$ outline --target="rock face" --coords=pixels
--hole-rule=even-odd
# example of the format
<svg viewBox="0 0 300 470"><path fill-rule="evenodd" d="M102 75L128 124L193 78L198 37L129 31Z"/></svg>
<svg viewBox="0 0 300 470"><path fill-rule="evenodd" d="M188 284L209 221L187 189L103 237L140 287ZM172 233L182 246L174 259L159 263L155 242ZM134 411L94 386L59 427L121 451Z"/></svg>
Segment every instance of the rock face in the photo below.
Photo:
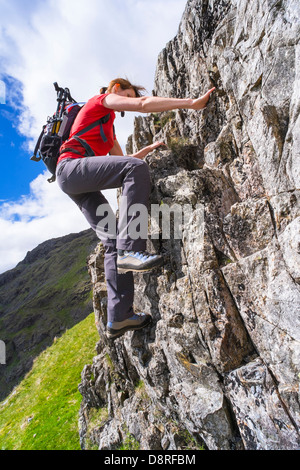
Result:
<svg viewBox="0 0 300 470"><path fill-rule="evenodd" d="M201 112L179 110L175 112L136 118L133 137L128 142L128 153L156 140L166 139L168 151L157 151L148 158L153 184L151 203L192 208L185 220L181 239L164 239L160 230L158 239L150 230L149 249L167 253L165 266L158 273L136 276L136 310L152 313L153 325L139 332L130 332L111 344L105 339L106 295L101 244L89 260L89 267L94 289L94 306L100 338L93 364L85 367L80 388L83 398L80 417L82 449L94 444L101 449L115 449L125 442L128 447L153 450L190 449L299 449L300 410L299 405L300 327L300 165L299 161L300 137L300 44L300 5L298 0L189 0L177 34L161 53L158 59L154 93L159 96L196 97L212 86L218 88L207 108ZM204 217L204 233L201 248L195 241L198 215Z"/></svg>

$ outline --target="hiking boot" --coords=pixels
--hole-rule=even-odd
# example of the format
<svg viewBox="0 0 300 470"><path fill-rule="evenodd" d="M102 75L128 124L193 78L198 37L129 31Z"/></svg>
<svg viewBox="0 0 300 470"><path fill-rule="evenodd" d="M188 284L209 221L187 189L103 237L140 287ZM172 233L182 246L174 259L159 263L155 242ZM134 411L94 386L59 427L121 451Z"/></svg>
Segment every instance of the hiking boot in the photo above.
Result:
<svg viewBox="0 0 300 470"><path fill-rule="evenodd" d="M150 323L152 319L151 315L143 313L138 313L127 319L123 321L119 322L107 322L107 330L106 334L108 339L115 339L121 336L126 332L130 330L138 330L143 328Z"/></svg>
<svg viewBox="0 0 300 470"><path fill-rule="evenodd" d="M160 255L150 254L145 251L138 252L130 251L126 251L119 250L118 255L117 263L118 273L125 273L130 271L137 272L147 272L163 264L163 257Z"/></svg>

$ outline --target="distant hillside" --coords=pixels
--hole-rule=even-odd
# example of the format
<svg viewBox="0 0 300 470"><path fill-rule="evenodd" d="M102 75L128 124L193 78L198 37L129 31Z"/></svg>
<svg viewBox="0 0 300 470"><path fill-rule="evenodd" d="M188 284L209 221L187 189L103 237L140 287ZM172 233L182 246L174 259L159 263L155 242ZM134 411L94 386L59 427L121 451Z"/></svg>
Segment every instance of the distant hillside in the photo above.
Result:
<svg viewBox="0 0 300 470"><path fill-rule="evenodd" d="M52 344L54 338L84 319L92 312L91 285L86 263L86 259L99 240L91 229L78 233L69 235L44 242L26 255L25 259L14 268L0 275L0 339L6 343L6 365L0 365L0 400L4 399L13 388L31 368L34 360L43 350Z"/></svg>
<svg viewBox="0 0 300 470"><path fill-rule="evenodd" d="M78 413L81 401L81 396L78 390L82 369L85 364L91 362L94 353L98 335L95 325L95 319L94 314L90 314L87 318L70 329L39 355L30 371L13 392L0 405L0 450L80 450L80 446L78 430Z"/></svg>

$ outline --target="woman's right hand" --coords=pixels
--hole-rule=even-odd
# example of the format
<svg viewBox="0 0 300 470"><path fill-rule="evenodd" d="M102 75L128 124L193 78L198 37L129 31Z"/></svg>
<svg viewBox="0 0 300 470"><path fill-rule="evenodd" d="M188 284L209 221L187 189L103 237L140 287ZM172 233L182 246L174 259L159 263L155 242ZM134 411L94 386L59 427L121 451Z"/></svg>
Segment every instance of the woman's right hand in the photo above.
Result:
<svg viewBox="0 0 300 470"><path fill-rule="evenodd" d="M211 89L207 92L207 93L197 99L194 99L190 109L196 110L200 110L205 108L209 100L210 96L210 94L214 92L216 88L215 87Z"/></svg>

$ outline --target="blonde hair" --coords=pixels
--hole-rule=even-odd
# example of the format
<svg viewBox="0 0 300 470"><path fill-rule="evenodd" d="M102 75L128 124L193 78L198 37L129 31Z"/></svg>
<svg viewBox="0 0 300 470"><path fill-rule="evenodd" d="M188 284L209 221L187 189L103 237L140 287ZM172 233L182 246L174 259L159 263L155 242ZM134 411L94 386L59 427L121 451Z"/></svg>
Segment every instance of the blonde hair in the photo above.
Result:
<svg viewBox="0 0 300 470"><path fill-rule="evenodd" d="M131 89L133 89L135 93L136 97L138 97L142 96L142 92L146 91L144 87L136 85L134 85L127 79L120 78L116 78L109 83L108 87L102 87L100 90L100 94L106 93L110 93L113 89L114 85L119 84L122 90Z"/></svg>

